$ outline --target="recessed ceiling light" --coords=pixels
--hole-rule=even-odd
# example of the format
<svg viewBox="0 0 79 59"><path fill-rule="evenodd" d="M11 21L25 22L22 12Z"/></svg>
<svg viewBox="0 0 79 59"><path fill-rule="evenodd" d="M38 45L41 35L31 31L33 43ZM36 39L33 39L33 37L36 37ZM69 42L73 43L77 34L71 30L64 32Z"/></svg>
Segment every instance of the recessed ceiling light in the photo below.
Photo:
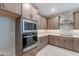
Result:
<svg viewBox="0 0 79 59"><path fill-rule="evenodd" d="M55 12L57 10L54 8L52 8L52 12Z"/></svg>

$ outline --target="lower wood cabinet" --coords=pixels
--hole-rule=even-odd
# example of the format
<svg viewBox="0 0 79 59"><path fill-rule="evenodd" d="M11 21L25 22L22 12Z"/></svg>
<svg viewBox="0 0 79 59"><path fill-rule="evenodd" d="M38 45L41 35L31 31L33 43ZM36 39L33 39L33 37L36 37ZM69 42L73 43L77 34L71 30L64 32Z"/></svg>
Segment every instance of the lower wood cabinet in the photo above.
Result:
<svg viewBox="0 0 79 59"><path fill-rule="evenodd" d="M74 49L75 51L79 51L79 38L74 38Z"/></svg>
<svg viewBox="0 0 79 59"><path fill-rule="evenodd" d="M49 38L49 44L52 44L58 46L59 38L58 36L54 36L50 35Z"/></svg>
<svg viewBox="0 0 79 59"><path fill-rule="evenodd" d="M74 38L70 37L56 36L52 35L49 36L49 42L48 40L49 44L51 44L64 48L70 49L74 50L72 49L77 50L78 49L79 50L78 44L79 46L79 40L75 39L75 40L74 42Z"/></svg>
<svg viewBox="0 0 79 59"><path fill-rule="evenodd" d="M48 43L50 44L54 44L54 36L50 35L47 37L49 38Z"/></svg>
<svg viewBox="0 0 79 59"><path fill-rule="evenodd" d="M64 48L71 49L73 49L74 45L74 39L70 37L65 37L64 40Z"/></svg>
<svg viewBox="0 0 79 59"><path fill-rule="evenodd" d="M42 36L44 37L39 37L38 40L38 48L39 50L43 48L47 45L48 45L48 36Z"/></svg>
<svg viewBox="0 0 79 59"><path fill-rule="evenodd" d="M64 37L59 37L59 41L58 46L60 47L64 47Z"/></svg>

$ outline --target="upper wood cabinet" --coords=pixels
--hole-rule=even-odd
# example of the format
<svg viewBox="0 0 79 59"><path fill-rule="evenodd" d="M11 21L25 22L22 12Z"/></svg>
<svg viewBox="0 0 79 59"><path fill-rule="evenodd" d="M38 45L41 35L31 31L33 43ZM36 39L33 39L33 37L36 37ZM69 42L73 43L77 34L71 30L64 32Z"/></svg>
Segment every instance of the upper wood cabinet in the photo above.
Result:
<svg viewBox="0 0 79 59"><path fill-rule="evenodd" d="M57 15L56 17L50 18L48 20L48 29L59 29L59 17Z"/></svg>
<svg viewBox="0 0 79 59"><path fill-rule="evenodd" d="M74 17L75 27L74 25L75 29L79 29L79 12L74 12Z"/></svg>
<svg viewBox="0 0 79 59"><path fill-rule="evenodd" d="M47 29L47 19L45 17L41 17L41 18L43 29Z"/></svg>
<svg viewBox="0 0 79 59"><path fill-rule="evenodd" d="M34 6L31 4L23 3L22 6L22 17L23 17L27 18L31 20L38 21L38 9Z"/></svg>
<svg viewBox="0 0 79 59"><path fill-rule="evenodd" d="M38 21L38 9L34 6L32 4L32 19L36 21Z"/></svg>
<svg viewBox="0 0 79 59"><path fill-rule="evenodd" d="M38 15L38 29L47 29L47 19L45 17Z"/></svg>
<svg viewBox="0 0 79 59"><path fill-rule="evenodd" d="M21 3L1 3L1 9L12 12L17 14L21 14Z"/></svg>
<svg viewBox="0 0 79 59"><path fill-rule="evenodd" d="M32 9L31 8L32 6L31 5L26 3L27 4L22 4L22 17L24 17L30 19L31 19L32 15L31 14L32 10L31 12Z"/></svg>

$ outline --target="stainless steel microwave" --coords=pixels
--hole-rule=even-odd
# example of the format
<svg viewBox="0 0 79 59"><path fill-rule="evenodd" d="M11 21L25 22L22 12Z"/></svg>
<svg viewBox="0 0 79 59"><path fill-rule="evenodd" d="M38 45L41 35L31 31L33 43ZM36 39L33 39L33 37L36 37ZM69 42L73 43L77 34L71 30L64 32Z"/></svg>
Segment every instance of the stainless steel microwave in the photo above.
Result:
<svg viewBox="0 0 79 59"><path fill-rule="evenodd" d="M35 32L37 29L37 22L35 21L31 21L33 20L23 18L23 33L26 32Z"/></svg>

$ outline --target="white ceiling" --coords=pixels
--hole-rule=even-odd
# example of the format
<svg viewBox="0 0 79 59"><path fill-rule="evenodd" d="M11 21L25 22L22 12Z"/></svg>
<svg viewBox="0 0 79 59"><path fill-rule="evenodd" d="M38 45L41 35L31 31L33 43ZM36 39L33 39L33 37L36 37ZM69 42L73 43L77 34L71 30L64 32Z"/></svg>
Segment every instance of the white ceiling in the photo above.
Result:
<svg viewBox="0 0 79 59"><path fill-rule="evenodd" d="M35 6L38 7L39 11L40 14L44 16L54 15L55 14L66 11L71 10L75 8L79 8L79 3L34 3ZM53 13L52 8L55 8L56 11L54 12Z"/></svg>

